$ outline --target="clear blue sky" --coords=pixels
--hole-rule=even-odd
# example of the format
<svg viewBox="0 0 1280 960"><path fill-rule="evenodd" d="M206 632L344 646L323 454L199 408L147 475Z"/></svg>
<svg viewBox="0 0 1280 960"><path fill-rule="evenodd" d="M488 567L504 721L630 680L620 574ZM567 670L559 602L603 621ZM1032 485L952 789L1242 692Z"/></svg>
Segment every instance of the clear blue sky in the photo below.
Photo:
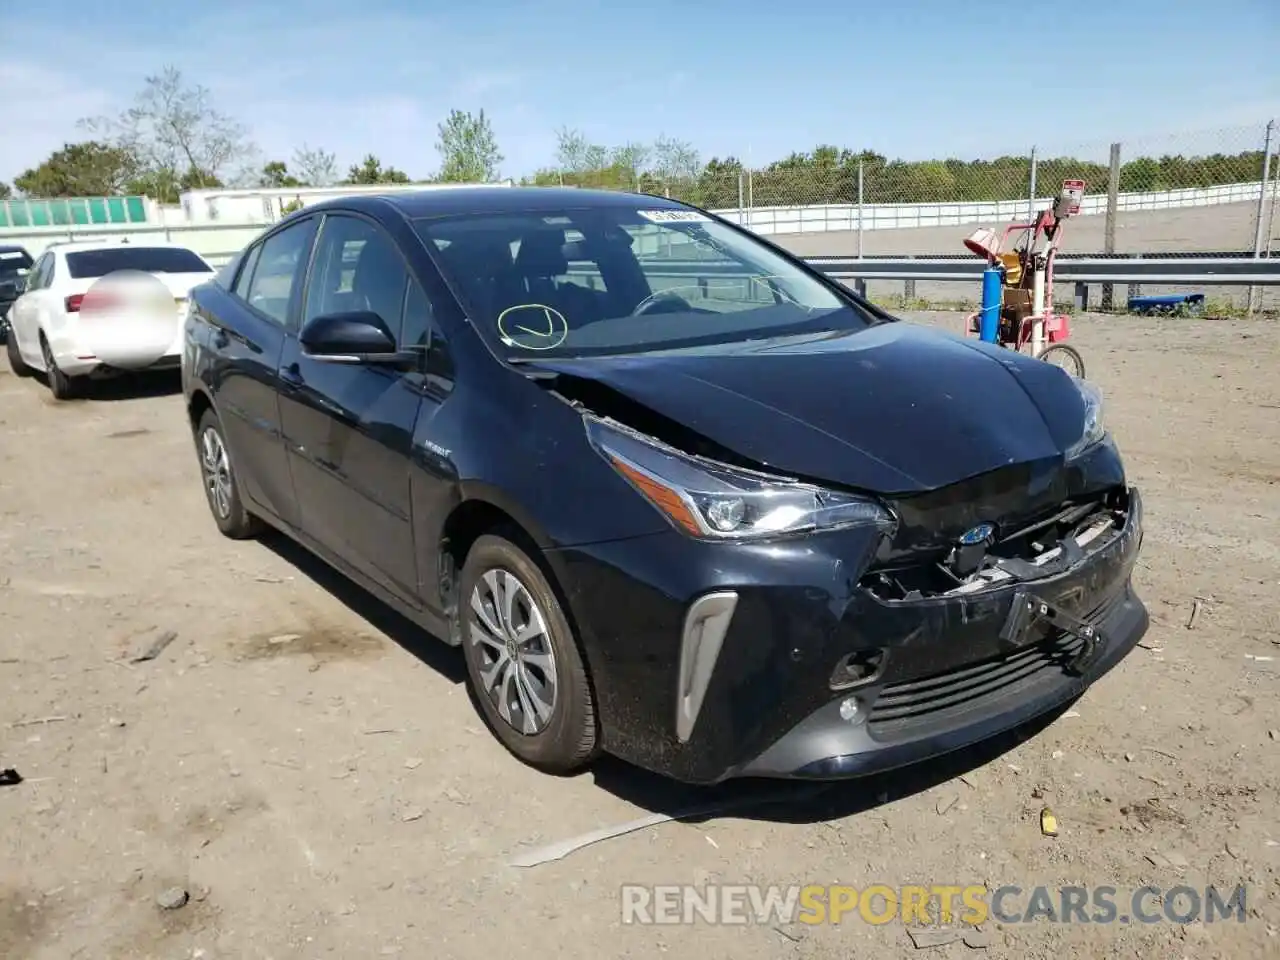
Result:
<svg viewBox="0 0 1280 960"><path fill-rule="evenodd" d="M343 169L369 151L416 176L437 168L436 125L450 108L487 110L505 156L502 174L516 177L553 161L557 127L576 127L604 145L669 135L693 143L703 157L734 155L758 164L824 142L912 159L943 155L974 157L1025 151L1032 142L1052 153L1129 137L1156 152L1235 150L1258 146L1266 119L1280 116L1280 0L1089 0L1068 4L961 3L954 0L860 0L766 3L759 0L651 0L645 3L382 0L278 0L274 4L144 0L94 5L85 0L3 1L5 36L0 73L4 123L0 146L0 180L8 181L67 141L78 139L77 118L125 108L145 77L170 62L210 91L219 108L247 123L266 157L286 159L303 141L335 151ZM1033 93L1045 106L1039 115L1020 108ZM1215 129L1248 125L1258 131L1220 136Z"/></svg>

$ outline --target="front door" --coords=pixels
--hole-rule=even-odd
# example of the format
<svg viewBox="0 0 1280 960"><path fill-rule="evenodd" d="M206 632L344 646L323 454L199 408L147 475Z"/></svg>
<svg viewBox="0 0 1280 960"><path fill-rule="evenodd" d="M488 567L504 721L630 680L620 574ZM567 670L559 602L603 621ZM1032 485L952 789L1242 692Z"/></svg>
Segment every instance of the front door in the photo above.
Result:
<svg viewBox="0 0 1280 960"><path fill-rule="evenodd" d="M285 344L280 367L281 419L304 531L328 550L413 604L421 603L411 518L411 453L414 431L424 398L422 374L392 368L327 361L304 356L296 336ZM376 313L393 333L399 333L412 278L394 240L378 225L355 215L327 215L319 234L305 298L301 324L316 316L358 310Z"/></svg>

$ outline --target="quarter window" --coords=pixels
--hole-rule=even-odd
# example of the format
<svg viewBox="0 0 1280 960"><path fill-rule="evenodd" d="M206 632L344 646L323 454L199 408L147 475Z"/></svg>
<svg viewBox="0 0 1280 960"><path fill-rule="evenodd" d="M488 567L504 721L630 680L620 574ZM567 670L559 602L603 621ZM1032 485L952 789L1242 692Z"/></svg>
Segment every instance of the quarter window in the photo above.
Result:
<svg viewBox="0 0 1280 960"><path fill-rule="evenodd" d="M436 326L432 305L421 285L414 279L410 277L404 305L399 344L401 349L420 352L423 356L423 370L428 384L443 392L451 391L454 378L454 368L447 344Z"/></svg>
<svg viewBox="0 0 1280 960"><path fill-rule="evenodd" d="M28 290L37 290L42 289L47 285L45 281L51 276L50 264L53 258L53 253L45 253L40 257L31 273L31 279L28 285Z"/></svg>
<svg viewBox="0 0 1280 960"><path fill-rule="evenodd" d="M245 259L237 277L233 292L243 300L248 301L250 284L255 266L262 249L261 244L253 247Z"/></svg>
<svg viewBox="0 0 1280 960"><path fill-rule="evenodd" d="M425 350L429 345L434 325L434 317L432 307L423 288L415 280L410 279L404 307L403 319L399 342L402 349L412 350L416 349Z"/></svg>

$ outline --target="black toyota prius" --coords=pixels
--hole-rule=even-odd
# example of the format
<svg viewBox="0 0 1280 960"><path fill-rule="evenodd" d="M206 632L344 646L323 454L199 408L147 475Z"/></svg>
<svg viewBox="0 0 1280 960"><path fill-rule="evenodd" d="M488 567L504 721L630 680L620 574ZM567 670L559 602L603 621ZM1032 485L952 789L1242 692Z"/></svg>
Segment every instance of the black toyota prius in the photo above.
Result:
<svg viewBox="0 0 1280 960"><path fill-rule="evenodd" d="M192 296L182 365L184 390L208 503L222 533L244 539L269 526L285 532L439 639L462 648L470 684L490 730L518 758L548 772L572 772L603 751L682 781L707 784L738 776L834 779L881 771L961 748L1065 704L1115 665L1147 631L1148 616L1130 581L1142 537L1142 504L1105 425L1098 390L1054 366L1013 351L899 321L765 240L712 214L664 198L588 190L491 187L339 199L308 207L272 226Z"/></svg>

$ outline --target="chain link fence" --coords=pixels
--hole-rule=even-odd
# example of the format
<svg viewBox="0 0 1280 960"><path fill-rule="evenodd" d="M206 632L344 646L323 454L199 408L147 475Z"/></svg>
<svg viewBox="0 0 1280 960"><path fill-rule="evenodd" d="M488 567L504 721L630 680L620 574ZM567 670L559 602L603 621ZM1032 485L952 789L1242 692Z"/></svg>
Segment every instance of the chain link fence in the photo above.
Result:
<svg viewBox="0 0 1280 960"><path fill-rule="evenodd" d="M806 255L921 256L962 255L961 239L974 228L1024 220L1051 202L1065 178L1086 181L1086 201L1065 235L1063 252L1126 256L1138 253L1253 252L1257 241L1264 252L1276 244L1277 219L1269 202L1280 167L1274 160L1280 137L1273 124L1255 124L1124 140L1030 148L1023 154L970 159L896 160L874 152L821 148L755 169L713 159L695 175L677 176L660 172L621 173L615 168L558 176L560 183L662 194L719 212Z"/></svg>
<svg viewBox="0 0 1280 960"><path fill-rule="evenodd" d="M824 146L753 170L732 160L689 164L683 176L671 171L618 169L553 174L555 181L568 185L628 190L673 197L722 214L804 256L887 257L968 256L961 241L975 229L1028 221L1053 201L1065 179L1085 180L1087 192L1079 215L1068 221L1061 248L1064 253L1097 256L1228 254L1269 256L1280 244L1280 217L1275 213L1280 186L1280 132L1273 121L1246 125L1097 142L1030 147L1023 153L971 159L899 160L869 150L857 152ZM942 303L966 295L952 284L907 284L907 296ZM1233 304L1243 295L1251 306L1256 293L1221 287L1219 300ZM1267 307L1275 307L1279 291L1266 291Z"/></svg>

